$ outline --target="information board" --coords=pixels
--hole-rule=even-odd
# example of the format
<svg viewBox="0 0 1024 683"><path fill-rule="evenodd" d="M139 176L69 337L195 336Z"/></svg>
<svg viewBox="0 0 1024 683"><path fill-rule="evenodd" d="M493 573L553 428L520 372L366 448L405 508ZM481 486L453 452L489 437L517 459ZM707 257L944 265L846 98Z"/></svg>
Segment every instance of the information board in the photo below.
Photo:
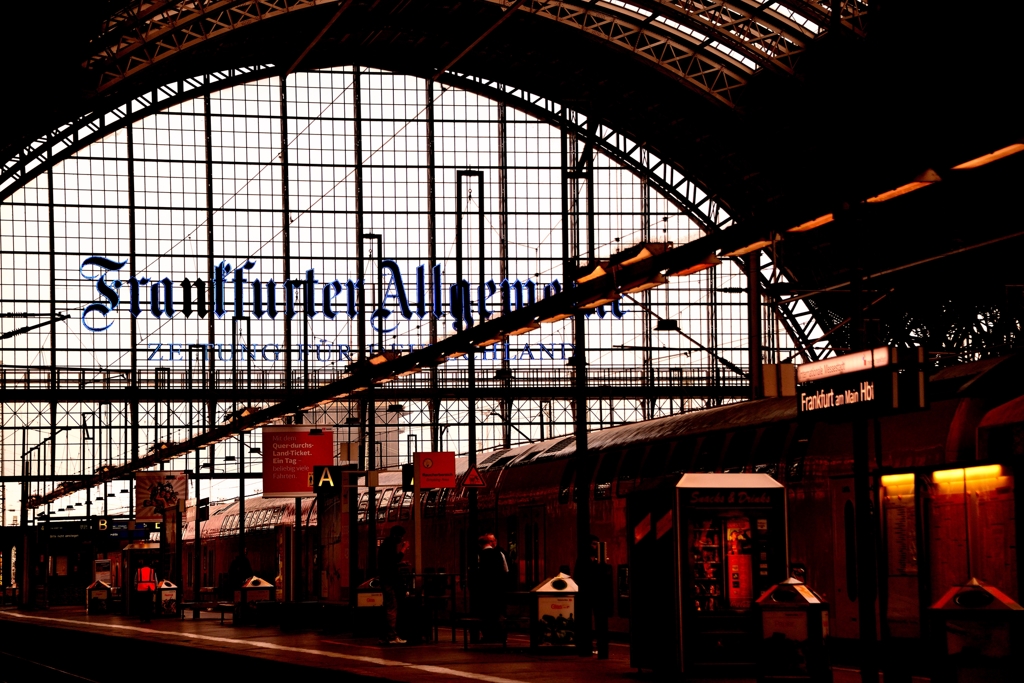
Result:
<svg viewBox="0 0 1024 683"><path fill-rule="evenodd" d="M455 452L420 452L414 454L415 471L414 476L418 482L421 490L437 488L454 488L456 484Z"/></svg>
<svg viewBox="0 0 1024 683"><path fill-rule="evenodd" d="M264 427L262 431L263 498L278 498L311 497L315 495L313 476L314 467L318 465L332 465L334 456L333 441L333 431L328 428L320 428L308 425Z"/></svg>

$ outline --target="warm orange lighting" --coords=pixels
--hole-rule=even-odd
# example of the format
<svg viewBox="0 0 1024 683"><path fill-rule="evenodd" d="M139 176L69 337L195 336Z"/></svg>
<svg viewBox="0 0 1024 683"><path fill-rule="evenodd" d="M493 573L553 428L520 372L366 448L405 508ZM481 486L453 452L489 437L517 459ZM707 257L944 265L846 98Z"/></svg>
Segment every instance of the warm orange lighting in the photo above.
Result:
<svg viewBox="0 0 1024 683"><path fill-rule="evenodd" d="M718 265L722 261L716 256L712 254L695 264L690 265L674 270L670 268L666 275L671 276L687 276L707 269Z"/></svg>
<svg viewBox="0 0 1024 683"><path fill-rule="evenodd" d="M997 464L995 465L988 465L962 469L941 470L933 473L933 480L937 483L946 483L956 481L995 478L1002 476L1002 466Z"/></svg>
<svg viewBox="0 0 1024 683"><path fill-rule="evenodd" d="M834 219L834 215L830 213L801 224L787 230L787 232L804 232L831 223Z"/></svg>
<svg viewBox="0 0 1024 683"><path fill-rule="evenodd" d="M577 278L577 283L582 283L599 278L605 275L609 272L606 268L606 264L600 264L587 274Z"/></svg>
<svg viewBox="0 0 1024 683"><path fill-rule="evenodd" d="M625 250L621 255L625 255L634 249L638 252L621 261L621 265L627 266L640 261L666 252L672 245L671 241L663 243L642 243L638 245L630 250Z"/></svg>
<svg viewBox="0 0 1024 683"><path fill-rule="evenodd" d="M397 358L402 354L395 350L384 350L379 353L369 357L368 362L372 365L379 365Z"/></svg>
<svg viewBox="0 0 1024 683"><path fill-rule="evenodd" d="M669 282L665 276L656 273L653 277L624 287L622 291L628 294L633 294L652 289L665 284Z"/></svg>
<svg viewBox="0 0 1024 683"><path fill-rule="evenodd" d="M973 169L987 164L1017 153L1024 151L1024 144L1016 143L1000 149L993 152L963 163L953 167L956 170Z"/></svg>
<svg viewBox="0 0 1024 683"><path fill-rule="evenodd" d="M587 300L580 302L579 307L585 309L590 309L609 304L619 299L619 294L613 291L608 293L594 296Z"/></svg>
<svg viewBox="0 0 1024 683"><path fill-rule="evenodd" d="M882 475L881 482L884 487L887 487L903 485L912 485L914 482L914 473L904 473L900 474Z"/></svg>
<svg viewBox="0 0 1024 683"><path fill-rule="evenodd" d="M542 323L550 323L559 321L573 316L575 314L572 312L559 312L546 317L538 318L538 321Z"/></svg>
<svg viewBox="0 0 1024 683"><path fill-rule="evenodd" d="M880 203L904 195L921 188L942 180L933 170L929 169L910 182L894 189L869 198L865 201L868 203Z"/></svg>
<svg viewBox="0 0 1024 683"><path fill-rule="evenodd" d="M723 257L741 256L772 245L777 239L776 235L776 239L760 240L751 243L746 246L722 254Z"/></svg>
<svg viewBox="0 0 1024 683"><path fill-rule="evenodd" d="M516 336L528 333L534 330L540 329L540 324L530 321L519 328L505 333L500 333L486 340L478 342L474 342L475 346L482 348L488 347L504 340L505 336Z"/></svg>

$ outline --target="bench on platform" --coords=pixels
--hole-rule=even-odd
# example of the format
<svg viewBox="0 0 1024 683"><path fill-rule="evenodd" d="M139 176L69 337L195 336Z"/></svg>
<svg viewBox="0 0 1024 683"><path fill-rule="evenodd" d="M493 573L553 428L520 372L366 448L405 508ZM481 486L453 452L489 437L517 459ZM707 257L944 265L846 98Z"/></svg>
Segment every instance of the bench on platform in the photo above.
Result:
<svg viewBox="0 0 1024 683"><path fill-rule="evenodd" d="M226 614L231 614L233 624L234 622L235 607L234 603L224 602L219 602L215 603L200 603L199 607L200 611L220 612L220 623L224 625L224 619ZM187 612L195 610L195 603L182 603L181 619L184 619Z"/></svg>

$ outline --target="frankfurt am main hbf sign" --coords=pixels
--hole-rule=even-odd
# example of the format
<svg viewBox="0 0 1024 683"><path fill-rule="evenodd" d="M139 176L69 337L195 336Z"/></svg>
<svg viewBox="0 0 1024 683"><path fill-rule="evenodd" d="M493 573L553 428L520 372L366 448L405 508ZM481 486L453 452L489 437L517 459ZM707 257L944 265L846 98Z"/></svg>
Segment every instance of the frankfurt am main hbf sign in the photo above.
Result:
<svg viewBox="0 0 1024 683"><path fill-rule="evenodd" d="M282 283L251 277L257 263L251 258L235 265L223 260L214 268L212 284L198 278L175 282L167 277L126 276L127 259L117 260L103 256L90 256L81 263L80 276L92 283L97 299L84 307L80 319L85 329L96 334L110 329L116 321L114 314L125 308L135 318L151 316L155 319L224 317L229 311L232 319L291 320L297 317L343 322L357 317L362 280L321 279L312 267L299 279L286 279ZM400 322L430 316L448 321L454 330L464 329L497 313L522 309L563 290L558 279L542 285L530 280L490 280L475 286L464 280L443 285L440 265L433 265L428 283L425 265L419 265L408 285L396 260L381 260L384 299L367 318L372 329L389 334L397 330ZM492 360L564 360L572 355L572 343L525 345L518 349L497 345L489 351ZM211 346L210 351L229 361L234 350L230 345L150 342L149 361L185 361L188 346ZM349 361L351 350L346 344L332 344L325 343L298 349L321 361ZM285 350L279 344L271 343L238 350L256 359L273 362L282 359ZM609 307L597 307L590 315L620 319L628 313L616 300ZM414 350L417 344L394 345L398 348ZM483 359L488 360L488 351L483 351Z"/></svg>

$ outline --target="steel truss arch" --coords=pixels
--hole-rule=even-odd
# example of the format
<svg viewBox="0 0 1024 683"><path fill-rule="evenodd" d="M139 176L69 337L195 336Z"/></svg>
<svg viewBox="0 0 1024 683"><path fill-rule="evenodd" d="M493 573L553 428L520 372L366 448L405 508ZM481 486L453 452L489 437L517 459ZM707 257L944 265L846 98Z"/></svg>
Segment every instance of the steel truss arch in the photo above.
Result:
<svg viewBox="0 0 1024 683"><path fill-rule="evenodd" d="M648 151L641 155L642 145L603 124L597 124L592 144L600 152L647 182L680 210L695 219L706 234L725 229L735 222L725 212L713 193L688 176L675 164ZM564 116L562 105L552 100L486 79L466 75L446 74L439 81L480 95L518 110L557 128L562 128L584 140L592 137L586 121L573 123ZM807 361L817 360L823 355L812 336L820 322L815 310L800 301L788 302L772 297L771 307ZM770 268L760 267L761 292L769 291L775 284L770 277ZM781 274L776 272L775 277L780 278Z"/></svg>
<svg viewBox="0 0 1024 683"><path fill-rule="evenodd" d="M0 201L7 199L20 188L49 168L115 131L165 109L211 92L235 86L276 73L276 67L269 65L254 65L185 78L162 85L132 99L105 110L92 112L57 128L33 141L0 167Z"/></svg>
<svg viewBox="0 0 1024 683"><path fill-rule="evenodd" d="M274 66L262 65L195 76L168 84L109 110L95 113L57 129L24 150L17 159L0 170L0 201L6 199L32 179L101 138L163 109L197 97L277 73ZM675 163L642 149L642 145L603 123L594 128L593 145L603 154L642 178L680 210L694 219L706 234L724 229L734 223L713 192L689 176ZM560 103L496 81L448 72L438 80L446 84L464 89L515 109L586 140L592 135L585 117L574 123L564 116L565 107ZM807 360L816 360L818 356L811 335L818 318L799 302L792 303L773 301L772 306L795 343L807 352ZM762 269L762 292L770 284Z"/></svg>
<svg viewBox="0 0 1024 683"><path fill-rule="evenodd" d="M516 9L579 30L630 52L678 78L708 98L730 107L735 106L734 91L745 84L750 74L763 67L792 74L795 61L808 43L832 24L830 13L835 0L783 0L758 3L754 0L634 0L633 4L617 0L530 0ZM97 74L97 92L104 92L162 60L240 28L321 5L335 4L335 0L134 0L106 21L84 66ZM868 4L863 0L840 0L842 29L863 36ZM486 0L507 10L514 0Z"/></svg>

